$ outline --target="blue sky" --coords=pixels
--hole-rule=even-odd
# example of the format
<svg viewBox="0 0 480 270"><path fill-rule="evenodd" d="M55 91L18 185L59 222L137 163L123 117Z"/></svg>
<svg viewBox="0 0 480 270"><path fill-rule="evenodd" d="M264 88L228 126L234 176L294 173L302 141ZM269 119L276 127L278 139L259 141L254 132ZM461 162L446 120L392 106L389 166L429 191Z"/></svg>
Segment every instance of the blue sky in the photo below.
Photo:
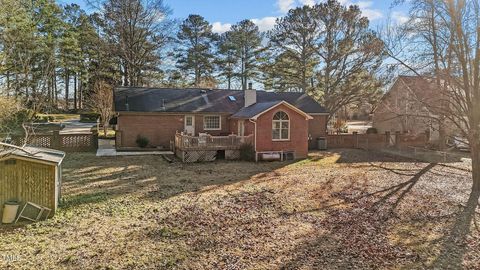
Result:
<svg viewBox="0 0 480 270"><path fill-rule="evenodd" d="M190 14L198 14L203 16L211 23L215 32L223 32L229 29L230 25L244 19L250 19L259 26L260 30L265 31L272 28L276 18L282 16L291 8L306 4L310 5L323 0L164 0L167 5L171 8L173 12L172 17L180 20L185 18ZM395 22L401 23L405 21L407 13L406 8L397 6L392 7L392 0L338 0L343 4L347 5L352 4L358 4L364 15L370 19L372 27L382 24L389 18ZM58 0L59 3L77 3L86 9L85 0Z"/></svg>

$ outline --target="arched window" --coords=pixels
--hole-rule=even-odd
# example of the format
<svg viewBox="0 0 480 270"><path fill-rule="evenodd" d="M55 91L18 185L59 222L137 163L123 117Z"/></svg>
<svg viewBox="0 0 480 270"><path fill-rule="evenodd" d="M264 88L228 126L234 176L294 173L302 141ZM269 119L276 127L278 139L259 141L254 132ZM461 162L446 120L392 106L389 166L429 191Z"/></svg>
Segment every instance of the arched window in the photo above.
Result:
<svg viewBox="0 0 480 270"><path fill-rule="evenodd" d="M290 132L290 125L289 118L288 114L282 111L279 111L274 115L272 123L272 140L289 140Z"/></svg>

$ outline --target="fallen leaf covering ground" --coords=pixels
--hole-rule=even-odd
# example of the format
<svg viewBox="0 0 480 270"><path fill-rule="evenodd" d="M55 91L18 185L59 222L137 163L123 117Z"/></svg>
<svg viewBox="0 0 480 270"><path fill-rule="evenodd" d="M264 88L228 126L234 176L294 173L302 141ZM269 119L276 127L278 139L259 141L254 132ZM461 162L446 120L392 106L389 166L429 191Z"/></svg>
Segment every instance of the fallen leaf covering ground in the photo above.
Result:
<svg viewBox="0 0 480 270"><path fill-rule="evenodd" d="M64 164L64 176L62 205L56 216L48 221L12 226L0 226L0 269L291 269L422 269L441 266L436 263L448 244L448 236L469 195L471 179L468 167L461 163L437 164L422 163L362 150L339 150L330 152L313 152L307 160L289 163L273 162L269 163L219 162L199 164L166 163L161 157L112 157L98 158L91 154L69 154ZM466 240L453 245L455 254L460 260L457 268L480 269L480 235L473 224Z"/></svg>

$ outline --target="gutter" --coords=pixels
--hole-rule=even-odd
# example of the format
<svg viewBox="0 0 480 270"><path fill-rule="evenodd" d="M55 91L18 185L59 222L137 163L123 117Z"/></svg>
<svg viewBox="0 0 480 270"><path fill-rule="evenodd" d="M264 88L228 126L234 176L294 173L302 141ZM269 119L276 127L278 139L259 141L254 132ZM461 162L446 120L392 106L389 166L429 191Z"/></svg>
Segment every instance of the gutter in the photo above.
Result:
<svg viewBox="0 0 480 270"><path fill-rule="evenodd" d="M257 138L257 128L256 121L254 121L251 119L248 120L252 123L253 123L255 128L254 127L255 132L254 130L255 137L254 144L255 157L255 161L257 161L257 142L256 144Z"/></svg>

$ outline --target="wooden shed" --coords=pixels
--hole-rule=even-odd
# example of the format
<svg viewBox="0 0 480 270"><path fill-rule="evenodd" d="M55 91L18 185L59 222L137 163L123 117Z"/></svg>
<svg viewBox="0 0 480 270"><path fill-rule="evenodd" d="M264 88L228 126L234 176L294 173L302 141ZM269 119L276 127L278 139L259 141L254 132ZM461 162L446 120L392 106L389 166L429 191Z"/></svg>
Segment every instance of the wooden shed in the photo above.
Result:
<svg viewBox="0 0 480 270"><path fill-rule="evenodd" d="M64 152L50 149L33 147L25 147L21 149L16 148L0 151L0 217L3 213L3 207L5 202L11 200L15 200L20 202L22 207L27 202L31 202L52 209L51 216L54 214L58 206L61 190L62 172L61 168L62 162L65 156Z"/></svg>

